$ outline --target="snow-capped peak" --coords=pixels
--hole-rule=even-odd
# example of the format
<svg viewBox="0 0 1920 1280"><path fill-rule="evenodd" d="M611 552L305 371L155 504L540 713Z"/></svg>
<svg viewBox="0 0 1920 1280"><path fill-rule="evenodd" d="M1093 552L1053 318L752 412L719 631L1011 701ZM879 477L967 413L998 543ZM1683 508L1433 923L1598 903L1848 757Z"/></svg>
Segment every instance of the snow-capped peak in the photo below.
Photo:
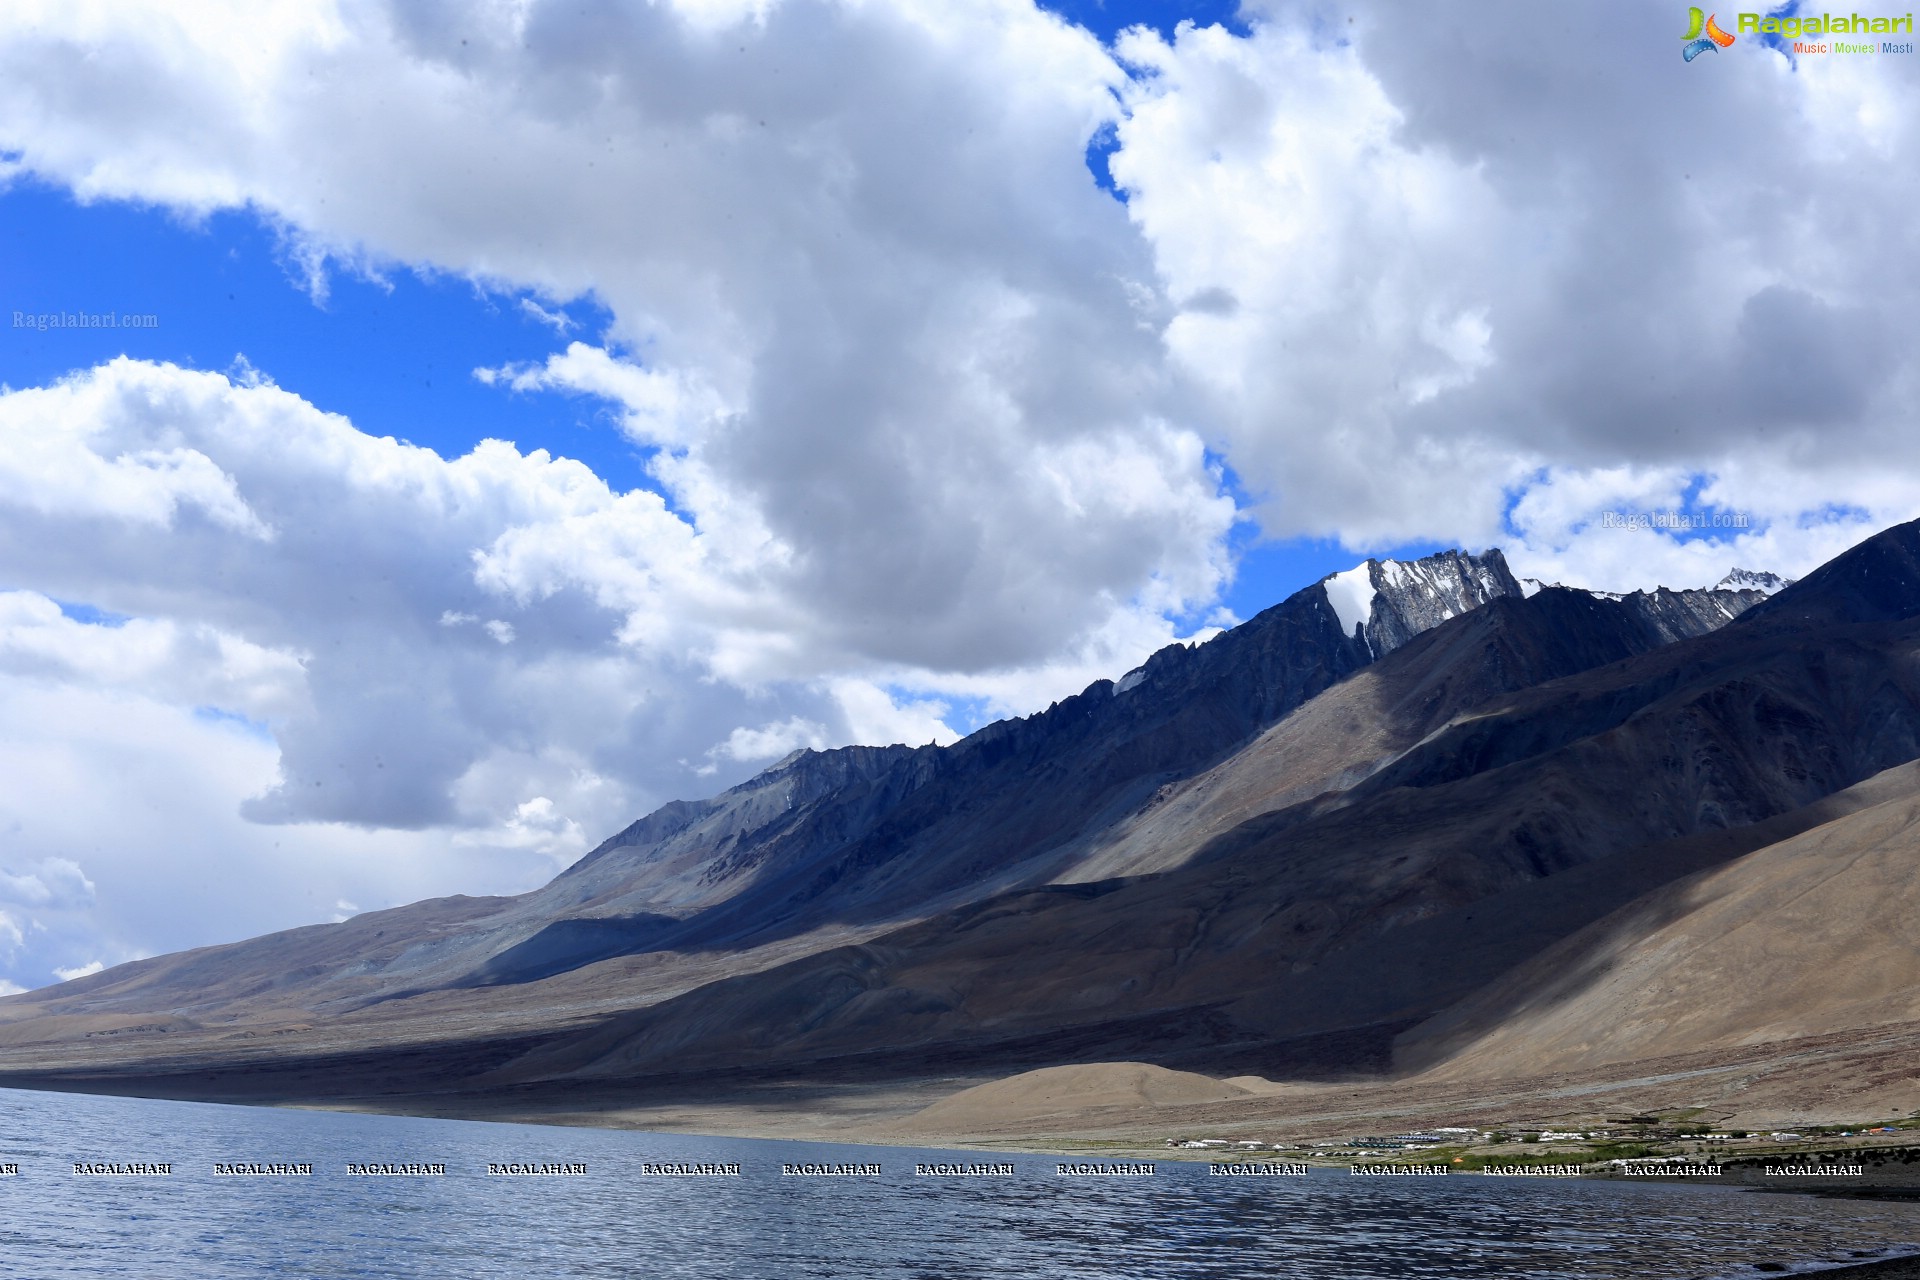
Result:
<svg viewBox="0 0 1920 1280"><path fill-rule="evenodd" d="M1766 571L1753 571L1735 567L1714 586L1718 590L1757 590L1769 596L1791 585L1794 581Z"/></svg>

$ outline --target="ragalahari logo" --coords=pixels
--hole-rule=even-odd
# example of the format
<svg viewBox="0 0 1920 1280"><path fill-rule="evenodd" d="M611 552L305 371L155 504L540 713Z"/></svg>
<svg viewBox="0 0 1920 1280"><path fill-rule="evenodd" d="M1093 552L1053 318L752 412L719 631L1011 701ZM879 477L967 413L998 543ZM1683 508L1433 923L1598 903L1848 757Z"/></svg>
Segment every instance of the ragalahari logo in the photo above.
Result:
<svg viewBox="0 0 1920 1280"><path fill-rule="evenodd" d="M1689 63L1702 52L1730 47L1735 41L1735 37L1718 26L1714 15L1704 14L1702 9L1690 6L1687 31L1682 38L1686 42L1683 49L1683 59Z"/></svg>

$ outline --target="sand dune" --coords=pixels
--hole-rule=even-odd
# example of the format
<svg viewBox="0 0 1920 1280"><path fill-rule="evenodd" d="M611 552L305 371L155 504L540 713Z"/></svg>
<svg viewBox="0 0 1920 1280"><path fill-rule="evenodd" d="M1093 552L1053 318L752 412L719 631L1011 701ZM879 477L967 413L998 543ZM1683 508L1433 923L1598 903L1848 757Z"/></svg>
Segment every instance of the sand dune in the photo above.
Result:
<svg viewBox="0 0 1920 1280"><path fill-rule="evenodd" d="M1227 1101L1252 1096L1252 1089L1196 1073L1170 1070L1139 1061L1061 1066L1030 1071L960 1091L906 1119L900 1128L949 1134L1101 1108L1152 1108Z"/></svg>

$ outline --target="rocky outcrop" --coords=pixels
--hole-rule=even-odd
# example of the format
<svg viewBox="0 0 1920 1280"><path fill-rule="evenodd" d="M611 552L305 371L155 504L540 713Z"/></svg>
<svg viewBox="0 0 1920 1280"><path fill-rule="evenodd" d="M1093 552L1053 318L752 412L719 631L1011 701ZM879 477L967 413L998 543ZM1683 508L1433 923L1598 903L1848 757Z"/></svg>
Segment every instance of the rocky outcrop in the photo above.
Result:
<svg viewBox="0 0 1920 1280"><path fill-rule="evenodd" d="M1352 570L1323 579L1319 587L1340 619L1342 631L1362 638L1376 661L1421 633L1492 600L1521 594L1521 588L1497 549L1479 557L1453 550L1410 562L1371 559Z"/></svg>
<svg viewBox="0 0 1920 1280"><path fill-rule="evenodd" d="M1629 612L1641 620L1662 643L1671 643L1716 630L1767 598L1769 593L1759 588L1670 590L1659 588L1651 592L1637 592L1620 597L1618 602Z"/></svg>

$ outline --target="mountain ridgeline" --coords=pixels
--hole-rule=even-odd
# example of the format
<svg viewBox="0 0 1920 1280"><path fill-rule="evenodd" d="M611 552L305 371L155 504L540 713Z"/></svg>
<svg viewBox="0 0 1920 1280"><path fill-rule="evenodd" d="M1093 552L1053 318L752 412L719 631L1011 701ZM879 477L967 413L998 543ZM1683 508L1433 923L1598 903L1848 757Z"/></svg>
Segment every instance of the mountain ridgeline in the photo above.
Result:
<svg viewBox="0 0 1920 1280"><path fill-rule="evenodd" d="M1523 592L1496 549L1478 557L1451 551L1406 565L1370 561L1361 568L1380 580L1363 625L1345 630L1325 584L1316 584L1201 646L1170 645L1116 681L1104 680L1034 716L991 724L950 747L855 747L795 753L740 786L707 800L671 802L607 840L546 887L510 900L449 900L369 914L345 923L138 963L57 991L88 993L88 1010L143 1012L163 1001L193 1017L227 1010L234 993L275 1002L282 995L329 1013L424 992L535 983L626 954L748 951L826 927L836 939L1072 874L1090 844L1175 784L1230 756L1264 729L1428 626ZM1763 598L1759 592L1658 593L1621 603L1641 646L1658 643L1671 629L1667 596L1702 597L1707 618L1725 617ZM296 994L279 974L291 965L305 974Z"/></svg>
<svg viewBox="0 0 1920 1280"><path fill-rule="evenodd" d="M1610 595L1516 580L1498 551L1368 563L1328 578L1204 644L1177 645L1034 716L992 724L951 747L864 747L797 753L716 798L667 805L617 834L541 890L512 899L446 899L132 965L0 1002L0 1073L51 1079L246 1079L235 1096L542 1090L670 1078L867 1079L965 1074L1118 1059L1300 1079L1430 1066L1494 1043L1510 1068L1530 1051L1502 1016L1565 1034L1565 1020L1526 1001L1540 957L1674 915L1644 906L1679 884L1792 842L1889 795L1920 743L1920 525L1880 533L1799 583L1737 570L1715 589Z"/></svg>
<svg viewBox="0 0 1920 1280"><path fill-rule="evenodd" d="M1347 603L1330 578L1201 646L1171 645L1116 681L1103 681L1033 717L994 723L949 748L859 748L797 753L743 786L702 804L670 806L609 840L554 882L587 919L638 910L650 913L646 945L667 948L739 946L827 922L900 919L1070 874L1092 845L1167 787L1221 761L1321 692L1443 622L1522 591L1497 549L1479 557L1451 551L1411 563L1371 561L1341 578L1369 575L1370 598L1350 629L1335 602ZM1557 675L1712 630L1765 597L1755 590L1660 591L1609 600L1568 592L1609 616L1583 633L1554 671ZM482 970L487 980L506 981L540 971L516 969L510 959ZM627 945L609 931L608 946Z"/></svg>
<svg viewBox="0 0 1920 1280"><path fill-rule="evenodd" d="M591 913L639 905L682 917L661 942L676 947L734 946L826 921L905 918L1019 885L1044 883L1072 866L1081 839L1144 804L1156 789L1225 757L1270 724L1426 627L1519 589L1497 551L1478 558L1451 552L1407 568L1403 585L1377 595L1367 635L1343 634L1323 588L1310 588L1203 646L1171 645L1116 681L1104 680L1034 716L992 724L949 748L859 748L797 753L752 781L704 805L684 806L676 825L663 828L651 817L597 849L555 882Z"/></svg>

